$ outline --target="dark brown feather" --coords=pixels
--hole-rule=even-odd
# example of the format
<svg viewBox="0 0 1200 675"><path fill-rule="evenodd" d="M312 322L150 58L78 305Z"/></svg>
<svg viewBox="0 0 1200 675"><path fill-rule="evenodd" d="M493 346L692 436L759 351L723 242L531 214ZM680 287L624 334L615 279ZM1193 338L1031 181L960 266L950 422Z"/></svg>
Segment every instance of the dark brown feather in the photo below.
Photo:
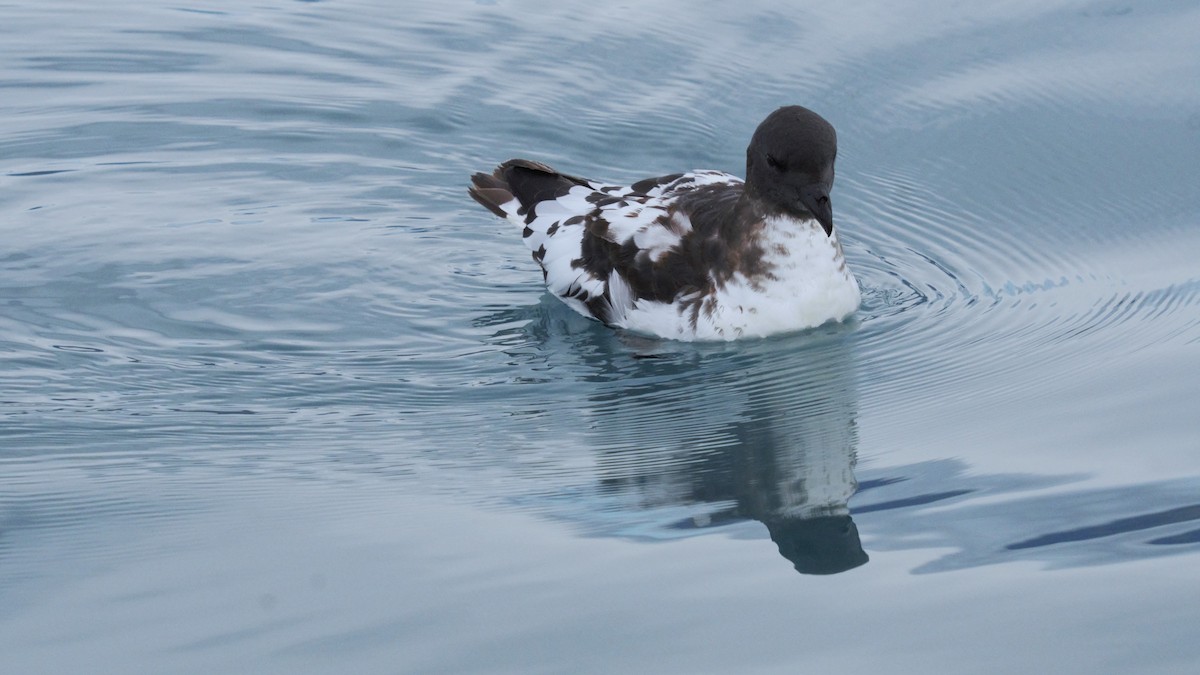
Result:
<svg viewBox="0 0 1200 675"><path fill-rule="evenodd" d="M509 190L506 184L495 176L482 173L477 173L472 176L472 185L468 191L471 197L490 211L501 218L505 218L507 215L500 206L513 199L513 195Z"/></svg>

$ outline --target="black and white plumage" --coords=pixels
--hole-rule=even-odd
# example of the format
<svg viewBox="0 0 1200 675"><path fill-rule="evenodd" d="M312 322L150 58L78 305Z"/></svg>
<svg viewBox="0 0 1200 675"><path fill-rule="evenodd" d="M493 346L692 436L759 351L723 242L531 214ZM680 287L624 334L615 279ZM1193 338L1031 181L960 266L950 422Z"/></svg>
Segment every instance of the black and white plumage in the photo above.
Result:
<svg viewBox="0 0 1200 675"><path fill-rule="evenodd" d="M524 241L541 267L549 290L578 312L614 327L680 340L727 340L799 330L846 318L860 305L859 286L847 267L834 227L829 196L834 177L837 137L830 123L800 105L778 108L756 129L747 151L747 180L723 172L702 170L642 180L628 186L611 185L564 174L537 162L515 158L502 164L491 174L477 173L472 177L471 196L492 212L522 227Z"/></svg>

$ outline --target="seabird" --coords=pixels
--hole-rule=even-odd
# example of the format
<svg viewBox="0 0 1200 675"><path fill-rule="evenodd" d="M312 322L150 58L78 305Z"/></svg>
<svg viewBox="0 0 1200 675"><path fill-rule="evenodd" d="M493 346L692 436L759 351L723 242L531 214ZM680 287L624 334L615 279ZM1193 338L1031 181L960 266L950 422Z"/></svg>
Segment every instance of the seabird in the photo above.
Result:
<svg viewBox="0 0 1200 675"><path fill-rule="evenodd" d="M522 228L523 239L542 270L548 289L578 313L616 328L677 340L729 340L796 331L847 318L859 307L861 290L847 266L835 229L830 199L836 154L836 135L832 126L817 114L801 106L785 106L770 114L755 130L747 150L746 180L713 170L698 170L642 180L625 187L564 174L538 162L521 159L505 161L492 174L474 173L469 194L490 211Z"/></svg>

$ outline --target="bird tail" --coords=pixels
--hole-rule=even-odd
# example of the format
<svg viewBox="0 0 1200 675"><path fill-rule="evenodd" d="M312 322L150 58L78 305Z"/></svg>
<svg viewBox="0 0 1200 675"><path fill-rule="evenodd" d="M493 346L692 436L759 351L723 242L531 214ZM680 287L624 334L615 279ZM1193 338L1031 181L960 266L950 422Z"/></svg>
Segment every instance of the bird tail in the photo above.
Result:
<svg viewBox="0 0 1200 675"><path fill-rule="evenodd" d="M468 189L470 196L483 206L496 215L502 218L508 218L509 212L505 207L515 200L509 185L502 179L501 167L496 170L494 174L476 173L471 177L472 184ZM512 212L515 216L517 208L513 208Z"/></svg>
<svg viewBox="0 0 1200 675"><path fill-rule="evenodd" d="M498 166L492 174L476 173L471 178L472 184L468 190L471 197L497 216L511 220L520 224L527 220L526 216L532 215L532 207L542 201L553 200L565 195L572 187L588 184L586 180L560 173L545 164L523 159L512 159Z"/></svg>

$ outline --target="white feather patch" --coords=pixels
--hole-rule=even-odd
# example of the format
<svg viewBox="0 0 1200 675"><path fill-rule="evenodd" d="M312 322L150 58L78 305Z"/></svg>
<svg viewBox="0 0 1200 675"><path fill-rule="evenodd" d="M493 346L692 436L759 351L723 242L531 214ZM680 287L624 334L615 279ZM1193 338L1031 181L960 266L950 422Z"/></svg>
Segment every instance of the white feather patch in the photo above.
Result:
<svg viewBox="0 0 1200 675"><path fill-rule="evenodd" d="M771 267L771 277L750 280L738 274L717 284L711 296L691 294L666 303L636 298L627 280L616 271L606 279L597 279L573 263L581 257L584 223L564 224L573 217L597 215L605 221L604 237L615 244L632 244L655 262L678 246L693 227L688 217L677 211L667 220L670 204L682 191L713 184L739 185L742 180L718 171L697 171L686 174L670 184L649 189L645 198L625 199L633 194L629 187L617 189L598 183L572 187L566 195L534 205L535 217L529 224L517 212L521 205L514 199L500 206L510 221L531 231L524 241L536 253L540 252L548 289L581 315L592 317L586 305L575 296L600 297L607 291L613 325L648 334L683 340L728 340L804 329L847 317L857 309L861 295L856 281L847 269L836 234L828 237L816 221L777 217L766 222L758 243L764 252L763 261ZM598 208L586 198L607 188L602 194L620 200Z"/></svg>

